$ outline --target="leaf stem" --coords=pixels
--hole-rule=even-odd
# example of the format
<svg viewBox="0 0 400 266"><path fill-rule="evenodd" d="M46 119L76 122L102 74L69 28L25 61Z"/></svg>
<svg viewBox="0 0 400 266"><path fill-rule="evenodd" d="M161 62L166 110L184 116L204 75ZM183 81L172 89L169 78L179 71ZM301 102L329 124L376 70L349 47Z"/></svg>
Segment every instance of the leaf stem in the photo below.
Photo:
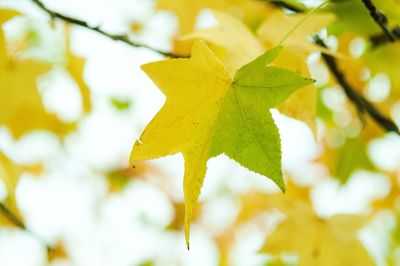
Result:
<svg viewBox="0 0 400 266"><path fill-rule="evenodd" d="M364 112L368 113L375 122L383 129L389 132L394 132L400 135L400 131L394 122L389 118L384 115L370 102L355 90L346 80L344 75L339 68L336 61L334 57L326 53L322 53L322 57L330 70L335 77L337 81L340 85L349 99L356 107L359 113L363 114ZM318 45L322 47L327 48L327 47L323 40L318 36L314 36L314 42Z"/></svg>
<svg viewBox="0 0 400 266"><path fill-rule="evenodd" d="M329 0L325 0L320 4L309 11L295 26L291 29L289 31L281 40L278 45L278 46L282 45L282 44L297 28L305 21L315 12L321 8L323 6L328 3Z"/></svg>
<svg viewBox="0 0 400 266"><path fill-rule="evenodd" d="M47 7L41 0L32 0L33 3L49 15L53 19L59 19L66 22L71 24L80 26L98 33L111 39L116 41L120 41L130 46L135 47L140 47L148 49L158 53L167 57L175 58L179 56L170 52L163 51L145 44L143 44L131 41L127 35L123 35L107 33L99 27L95 27L90 25L85 21L70 17L52 10Z"/></svg>

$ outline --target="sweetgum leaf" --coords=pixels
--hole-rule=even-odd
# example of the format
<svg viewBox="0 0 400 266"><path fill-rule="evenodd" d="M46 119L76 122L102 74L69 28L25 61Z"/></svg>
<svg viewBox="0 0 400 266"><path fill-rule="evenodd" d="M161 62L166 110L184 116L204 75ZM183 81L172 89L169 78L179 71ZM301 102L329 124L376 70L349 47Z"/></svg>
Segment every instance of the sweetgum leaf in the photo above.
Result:
<svg viewBox="0 0 400 266"><path fill-rule="evenodd" d="M220 154L225 154L250 170L270 178L284 191L284 186L281 167L281 153L279 133L270 113L269 109L280 104L293 92L300 87L312 83L312 80L304 78L288 70L276 67L267 67L279 53L280 47L269 50L253 61L239 69L233 78L227 71L221 62L203 41L196 41L193 46L191 59L172 59L148 64L141 67L167 97L166 103L146 128L139 140L135 143L131 155L131 162L155 158L182 152L185 162L184 185L185 209L185 232L188 245L190 222L205 177L207 160Z"/></svg>

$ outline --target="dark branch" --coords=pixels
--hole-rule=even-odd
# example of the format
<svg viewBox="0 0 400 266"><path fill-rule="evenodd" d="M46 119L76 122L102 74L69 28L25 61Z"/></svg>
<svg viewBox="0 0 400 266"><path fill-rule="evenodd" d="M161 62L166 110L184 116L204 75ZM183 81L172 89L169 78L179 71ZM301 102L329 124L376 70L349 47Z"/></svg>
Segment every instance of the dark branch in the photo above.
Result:
<svg viewBox="0 0 400 266"><path fill-rule="evenodd" d="M363 3L370 13L371 16L377 24L382 30L383 32L387 37L390 42L392 42L396 41L397 37L397 35L393 32L391 28L389 27L387 18L381 11L377 10L376 6L373 4L372 0L362 0Z"/></svg>
<svg viewBox="0 0 400 266"><path fill-rule="evenodd" d="M2 203L0 201L0 212L13 224L19 228L23 230L26 230L26 228L23 222L9 209Z"/></svg>
<svg viewBox="0 0 400 266"><path fill-rule="evenodd" d="M331 71L343 89L348 98L355 104L359 112L362 113L367 112L375 121L378 125L387 131L392 131L400 134L399 130L393 121L382 114L366 99L363 96L356 92L346 80L343 74L338 67L335 59L330 55L323 53L322 56ZM53 19L59 19L69 23L89 29L114 40L123 42L133 47L141 47L149 49L165 56L174 58L182 57L172 53L162 51L146 45L133 42L125 35L117 35L108 33L97 27L90 26L87 22L69 17L49 9L39 0L32 0L35 4L48 14ZM376 9L371 0L362 0L364 4L369 10L371 15L382 29L385 33L385 37L379 36L371 36L371 42L378 44L385 42L388 40L392 42L396 40L400 34L400 27L393 30L390 29L387 23L387 19L385 15ZM299 8L284 1L274 0L270 0L269 2L275 5L292 11L298 13L306 11ZM326 47L325 43L318 37L315 37L315 43L323 47Z"/></svg>
<svg viewBox="0 0 400 266"><path fill-rule="evenodd" d="M387 24L387 18L381 12L377 11L373 4L371 7L372 1L368 1L368 7L374 9L373 17L376 17L379 21L384 22L383 25L378 24L381 28L384 27L384 32L380 34L371 35L369 38L373 46L376 47L384 44L388 42L392 42L396 40L400 40L400 25L393 28L389 28ZM295 13L302 13L307 11L307 9L303 9L296 6L285 1L277 0L260 0L262 1L270 3L275 6L289 10ZM363 0L364 4L365 4L365 0ZM371 12L370 9L367 10Z"/></svg>
<svg viewBox="0 0 400 266"><path fill-rule="evenodd" d="M47 252L51 252L55 249L49 245L44 239L28 229L22 221L6 206L2 203L0 201L0 213L2 213L6 219L7 219L14 225L20 229L28 233L37 240L45 246L47 250Z"/></svg>
<svg viewBox="0 0 400 266"><path fill-rule="evenodd" d="M356 107L359 113L368 113L371 117L380 127L389 132L394 132L400 135L400 131L394 122L389 118L384 115L371 103L354 89L347 81L344 76L344 75L340 70L334 57L328 54L322 53L322 56L328 67L344 91L346 95L349 99ZM326 44L324 43L322 39L317 36L313 38L316 44L322 47L327 48Z"/></svg>
<svg viewBox="0 0 400 266"><path fill-rule="evenodd" d="M371 42L373 47L375 47L386 43L391 41L387 35L383 33L384 34L381 34L371 35L369 38ZM391 29L392 33L396 36L397 40L400 40L400 26L398 26Z"/></svg>
<svg viewBox="0 0 400 266"><path fill-rule="evenodd" d="M276 0L270 0L267 2L269 2L273 5L278 6L276 7L281 7L296 13L299 13L307 11L307 10L302 9L296 6L291 4L284 1Z"/></svg>
<svg viewBox="0 0 400 266"><path fill-rule="evenodd" d="M158 53L165 56L174 58L179 56L169 52L162 51L144 44L142 44L131 41L127 35L121 35L111 34L104 31L98 27L91 26L85 21L73 18L62 14L52 10L47 7L39 0L33 0L31 1L44 11L53 19L59 19L69 23L83 27L96 32L111 39L116 41L120 41L133 47L140 47L148 49Z"/></svg>

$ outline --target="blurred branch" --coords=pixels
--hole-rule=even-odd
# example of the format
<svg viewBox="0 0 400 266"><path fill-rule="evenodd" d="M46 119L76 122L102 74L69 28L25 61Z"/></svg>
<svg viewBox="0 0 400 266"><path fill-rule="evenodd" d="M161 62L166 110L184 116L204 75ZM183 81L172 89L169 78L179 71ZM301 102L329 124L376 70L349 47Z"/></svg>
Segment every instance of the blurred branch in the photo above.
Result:
<svg viewBox="0 0 400 266"><path fill-rule="evenodd" d="M18 228L28 233L46 247L47 252L53 252L54 248L49 245L44 239L28 229L22 221L7 207L2 203L0 201L0 213L2 213L6 219L7 219L14 225Z"/></svg>
<svg viewBox="0 0 400 266"><path fill-rule="evenodd" d="M363 0L364 4L368 9L370 11L371 15L378 24L383 30L383 33L369 36L371 42L374 47L384 44L388 42L393 42L400 39L400 25L390 29L387 23L387 19L385 15L376 9L371 0ZM267 2L277 7L283 8L291 11L295 13L300 13L307 12L308 10L281 0L260 0L266 2Z"/></svg>
<svg viewBox="0 0 400 266"><path fill-rule="evenodd" d="M387 18L381 11L377 10L376 6L373 4L372 0L362 0L362 1L364 5L369 11L371 16L379 27L381 28L383 32L387 37L387 39L391 42L392 42L396 41L397 37L397 35L393 32L391 28L389 27Z"/></svg>
<svg viewBox="0 0 400 266"><path fill-rule="evenodd" d="M381 34L373 35L371 35L369 39L373 43L371 44L375 47L386 43L391 41L388 36L384 33ZM400 40L400 26L398 26L391 29L392 33L396 36L397 40Z"/></svg>
<svg viewBox="0 0 400 266"><path fill-rule="evenodd" d="M322 56L328 67L344 91L346 95L349 99L356 107L361 114L368 113L371 117L380 127L389 132L394 132L400 135L400 131L394 122L389 118L384 115L370 102L360 94L348 83L343 74L339 68L336 61L334 57L326 53L322 53ZM319 36L314 36L314 42L318 45L322 47L327 48L326 44L323 41Z"/></svg>
<svg viewBox="0 0 400 266"><path fill-rule="evenodd" d="M13 224L19 228L23 230L26 230L26 228L23 222L9 209L2 203L0 201L0 212Z"/></svg>
<svg viewBox="0 0 400 266"><path fill-rule="evenodd" d="M307 10L286 2L285 1L275 0L269 0L268 2L275 6L279 7L284 8L293 12L297 13L306 12Z"/></svg>
<svg viewBox="0 0 400 266"><path fill-rule="evenodd" d="M130 46L139 48L140 47L148 49L158 53L165 56L174 58L179 56L169 52L162 51L153 47L143 44L131 41L127 35L112 34L104 31L99 27L95 27L91 26L85 21L73 18L62 14L57 12L50 9L46 6L39 0L32 0L32 2L49 15L53 19L59 19L68 23L80 26L88 29L98 33L111 39L116 41L120 41Z"/></svg>
<svg viewBox="0 0 400 266"><path fill-rule="evenodd" d="M378 125L387 131L391 131L400 134L399 130L393 121L385 116L371 103L354 89L347 81L337 65L335 58L328 54L322 53L322 56L324 60L349 99L355 104L359 112L363 113L367 112ZM175 54L159 50L144 44L137 43L130 40L127 35L117 35L108 33L97 27L90 26L87 22L70 17L49 9L39 0L32 0L35 4L49 15L53 19L59 19L69 23L89 29L114 40L123 42L134 47L141 47L149 49L165 56L174 58L181 57ZM362 0L364 4L370 12L371 15L384 32L386 37L378 36L371 36L371 42L378 44L388 41L394 42L400 33L400 28L390 29L387 23L387 19L385 15L376 9L371 0ZM284 1L274 0L270 0L269 2L274 5L299 13L307 11L299 8ZM316 36L314 40L316 44L322 47L327 47L323 40Z"/></svg>

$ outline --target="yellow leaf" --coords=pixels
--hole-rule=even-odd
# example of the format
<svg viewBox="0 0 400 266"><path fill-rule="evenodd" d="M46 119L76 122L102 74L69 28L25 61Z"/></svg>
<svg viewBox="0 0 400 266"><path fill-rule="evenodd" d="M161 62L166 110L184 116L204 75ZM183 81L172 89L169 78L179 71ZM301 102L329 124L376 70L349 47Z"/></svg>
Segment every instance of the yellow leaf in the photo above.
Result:
<svg viewBox="0 0 400 266"><path fill-rule="evenodd" d="M14 17L18 15L19 15L19 13L13 10L4 9L0 9L0 25L2 25L9 20ZM0 38L4 38L2 37L0 37Z"/></svg>
<svg viewBox="0 0 400 266"><path fill-rule="evenodd" d="M211 139L209 132L209 127L217 118L219 102L223 97L231 83L231 77L205 44L198 42L193 47L192 57L188 59L180 59L165 61L161 63L155 63L143 66L144 71L149 75L168 98L168 100L157 116L147 127L139 141L135 143L131 158L132 164L137 160L145 160L182 152L185 159L185 179L184 183L185 205L185 230L188 242L189 225L198 196L199 196L205 173ZM191 90L191 94L189 98L186 92L189 86L193 86L192 82L197 82L198 88ZM177 80L171 81L171 73L176 73L185 79L181 81ZM191 143L198 143L195 145L188 145ZM165 69L170 70L168 74Z"/></svg>
<svg viewBox="0 0 400 266"><path fill-rule="evenodd" d="M0 104L1 108L0 119L0 125L6 125L11 131L14 137L18 138L28 131L39 129L47 129L59 134L63 135L73 128L73 125L64 125L55 115L47 113L43 104L36 86L37 78L41 75L49 71L50 65L31 60L22 60L11 58L7 55L5 38L2 32L0 32ZM2 20L10 15L10 11L1 10L0 13Z"/></svg>
<svg viewBox="0 0 400 266"><path fill-rule="evenodd" d="M240 211L235 223L233 223L222 231L217 231L214 238L220 252L219 266L226 266L234 264L230 259L230 253L232 250L235 243L237 230L239 228L243 225L249 224L258 225L258 221L261 214L263 214L274 207L269 202L270 194L262 193L258 191L251 191L244 194L239 200ZM289 179L286 182L285 198L293 202L301 200L305 202L310 202L309 195L309 187L306 187L297 185ZM265 266L289 265L284 263L284 261L277 258L275 260L268 262Z"/></svg>
<svg viewBox="0 0 400 266"><path fill-rule="evenodd" d="M269 253L273 255L279 255L285 252L293 252L298 254L298 266L339 266L346 265L361 266L376 265L357 237L357 232L368 222L369 218L364 216L354 215L335 215L325 219L316 215L310 205L300 201L287 200L283 195L276 195L269 198L270 204L286 214L285 220L268 236L264 245L261 251Z"/></svg>
<svg viewBox="0 0 400 266"><path fill-rule="evenodd" d="M176 14L180 23L180 34L186 34L192 31L195 24L198 13L202 10L207 8L210 9L217 9L233 15L236 17L241 17L249 26L256 27L261 22L263 18L273 7L268 3L251 0L175 0L158 0L156 6L157 9L164 10L170 10Z"/></svg>
<svg viewBox="0 0 400 266"><path fill-rule="evenodd" d="M223 11L237 18L239 18L252 29L257 28L264 18L275 7L265 1L243 0L228 0L204 1L199 5L195 5L195 1L185 1L180 0L181 3L176 5L180 7L176 7L172 4L179 0L172 1L168 0L160 0L159 5L160 9L168 9L174 11L180 19L181 25L181 30L179 35L178 33L178 38L173 38L173 52L178 55L182 56L186 56L190 55L192 42L190 40L179 38L180 35L185 35L192 31L197 13L202 9L206 8ZM239 33L235 35L239 37ZM187 10L193 10L190 12Z"/></svg>
<svg viewBox="0 0 400 266"><path fill-rule="evenodd" d="M59 260L66 260L70 257L69 256L66 249L64 244L62 243L64 242L58 242L56 245L47 251L47 256L48 262L53 262Z"/></svg>
<svg viewBox="0 0 400 266"><path fill-rule="evenodd" d="M241 223L245 221L250 220L261 213L271 208L275 207L270 199L272 194L268 194L257 192L253 192L245 195L241 198L241 210L238 217L237 222ZM286 189L284 197L278 204L290 204L293 202L301 201L305 204L311 206L310 194L309 187L297 185L290 179L286 179Z"/></svg>
<svg viewBox="0 0 400 266"><path fill-rule="evenodd" d="M254 59L265 51L265 48L262 44L246 26L242 22L228 14L214 10L213 11L213 15L218 20L218 25L214 27L196 31L183 37L182 40L193 39L200 39L205 41L222 47L226 49L225 53L221 58L228 72L232 75L241 67Z"/></svg>
<svg viewBox="0 0 400 266"><path fill-rule="evenodd" d="M74 55L69 51L68 50L67 59L67 69L73 78L76 82L79 88L82 98L82 104L84 112L86 113L91 111L91 105L90 90L85 81L84 82L83 74L85 63L85 59L82 58Z"/></svg>
<svg viewBox="0 0 400 266"><path fill-rule="evenodd" d="M205 8L222 8L228 4L228 0L189 0L191 1L183 0L158 0L156 7L157 9L166 10L170 10L174 12L178 16L180 23L180 30L181 34L185 34L191 32L195 23L198 12Z"/></svg>
<svg viewBox="0 0 400 266"><path fill-rule="evenodd" d="M3 183L6 189L7 193L7 197L2 203L17 219L21 220L21 216L18 210L16 200L15 192L22 170L5 156L5 155L0 152L0 179ZM0 212L0 226L16 226L5 213L5 210L1 209Z"/></svg>
<svg viewBox="0 0 400 266"><path fill-rule="evenodd" d="M301 23L299 27L290 34L283 43L284 46L296 49L298 53L308 54L311 52L318 51L321 49L313 44L308 38L332 22L335 18L333 15L328 13L324 14L313 14L305 19L306 14L301 14L285 15L284 11L280 9L276 9L269 14L266 19L257 31L257 35L270 46L275 46L286 36L289 31Z"/></svg>

